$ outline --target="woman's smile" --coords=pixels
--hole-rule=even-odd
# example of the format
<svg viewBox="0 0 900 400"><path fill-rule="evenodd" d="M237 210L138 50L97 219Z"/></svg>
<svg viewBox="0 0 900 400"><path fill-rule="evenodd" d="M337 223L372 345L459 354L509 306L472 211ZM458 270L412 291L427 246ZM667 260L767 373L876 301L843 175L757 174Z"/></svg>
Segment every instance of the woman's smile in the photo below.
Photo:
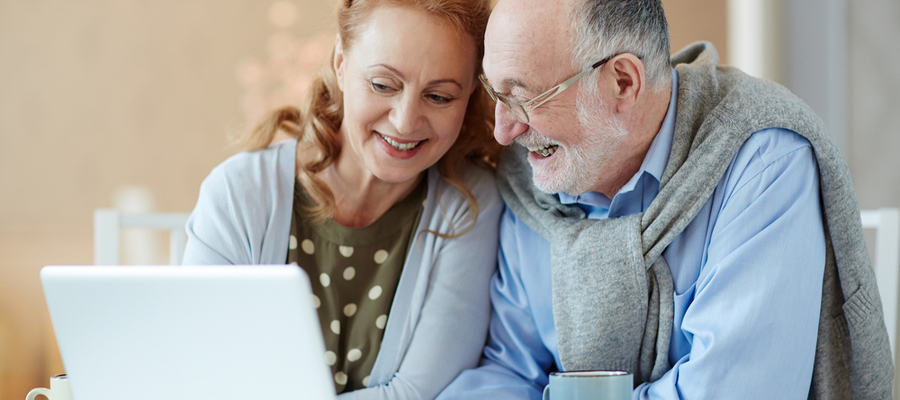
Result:
<svg viewBox="0 0 900 400"><path fill-rule="evenodd" d="M400 151L407 151L411 150L415 148L420 144L426 140L416 141L410 141L404 142L400 140L395 140L385 135L376 132L381 138L393 148Z"/></svg>

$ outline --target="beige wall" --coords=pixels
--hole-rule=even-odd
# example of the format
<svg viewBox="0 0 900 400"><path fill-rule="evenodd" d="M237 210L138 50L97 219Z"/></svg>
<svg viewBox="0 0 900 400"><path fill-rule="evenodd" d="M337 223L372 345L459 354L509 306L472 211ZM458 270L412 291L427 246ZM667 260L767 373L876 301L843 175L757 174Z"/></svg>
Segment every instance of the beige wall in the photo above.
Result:
<svg viewBox="0 0 900 400"><path fill-rule="evenodd" d="M158 211L191 211L199 185L210 169L234 152L226 148L225 132L242 128L246 119L269 100L279 98L278 91L286 82L279 74L293 69L315 70L301 60L284 60L270 56L269 48L298 56L312 53L318 66L322 46L310 46L309 38L332 30L333 0L296 3L296 19L285 29L288 21L270 20L269 13L274 1L229 0L83 1L74 2L55 0L33 1L0 0L0 263L0 399L22 399L30 387L46 384L49 376L62 371L52 338L38 277L39 267L48 264L92 264L92 210L113 205L113 193L124 184L150 188Z"/></svg>
<svg viewBox="0 0 900 400"><path fill-rule="evenodd" d="M0 97L0 167L3 189L0 199L0 227L89 227L92 208L109 205L114 188L125 183L149 186L157 195L160 210L189 210L201 178L226 155L224 132L243 123L241 102L244 91L235 75L238 62L249 56L265 59L267 39L277 31L266 18L271 2L182 0L174 1L0 1L0 87L4 88ZM291 32L306 35L330 27L331 2L317 1L304 8Z"/></svg>
<svg viewBox="0 0 900 400"><path fill-rule="evenodd" d="M727 15L727 1L723 0L662 0L668 20L670 33L670 47L673 54L694 42L703 40L711 42L716 48L719 54L721 64L728 64Z"/></svg>
<svg viewBox="0 0 900 400"><path fill-rule="evenodd" d="M112 206L115 189L127 185L146 186L153 194L157 211L191 211L199 185L210 169L234 152L226 148L225 132L239 128L272 103L293 99L303 90L304 80L327 54L332 38L334 0L297 1L275 5L282 17L296 9L295 21L271 19L269 14L276 2L245 0L71 1L57 0L0 0L0 399L22 399L30 387L46 384L50 375L62 372L38 278L39 267L49 264L92 264L92 210ZM724 1L666 1L674 51L696 40L709 39L719 47L723 60L727 60Z"/></svg>

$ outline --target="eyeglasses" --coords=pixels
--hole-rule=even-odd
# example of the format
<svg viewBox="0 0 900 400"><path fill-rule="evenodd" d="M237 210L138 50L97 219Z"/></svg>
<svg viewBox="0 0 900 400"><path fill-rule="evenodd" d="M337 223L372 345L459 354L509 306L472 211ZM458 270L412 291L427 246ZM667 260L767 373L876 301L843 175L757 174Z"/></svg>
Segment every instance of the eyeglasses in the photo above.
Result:
<svg viewBox="0 0 900 400"><path fill-rule="evenodd" d="M515 99L505 95L497 93L488 82L487 78L482 73L478 76L487 92L494 101L502 103L511 113L516 120L522 123L528 123L530 118L528 113L532 111L558 95L571 86L583 76L607 62L614 56L610 56L601 60L568 79L557 86L548 90L534 98L523 103Z"/></svg>

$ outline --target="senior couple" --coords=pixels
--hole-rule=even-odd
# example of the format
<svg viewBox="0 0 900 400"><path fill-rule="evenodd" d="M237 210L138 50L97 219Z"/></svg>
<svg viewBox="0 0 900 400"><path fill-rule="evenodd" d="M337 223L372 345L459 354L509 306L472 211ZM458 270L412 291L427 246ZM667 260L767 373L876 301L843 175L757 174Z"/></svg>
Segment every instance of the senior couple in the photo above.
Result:
<svg viewBox="0 0 900 400"><path fill-rule="evenodd" d="M712 44L696 43L670 57L666 19L659 0L500 0L492 11L486 0L341 0L334 53L311 87L307 104L279 107L241 139L247 149L214 169L203 184L189 224L185 264L296 264L310 275L336 389L341 399L538 399L552 371L604 369L633 372L635 399L797 399L890 398L894 366L848 169L814 112L784 88L721 65ZM271 144L278 133L293 139Z"/></svg>

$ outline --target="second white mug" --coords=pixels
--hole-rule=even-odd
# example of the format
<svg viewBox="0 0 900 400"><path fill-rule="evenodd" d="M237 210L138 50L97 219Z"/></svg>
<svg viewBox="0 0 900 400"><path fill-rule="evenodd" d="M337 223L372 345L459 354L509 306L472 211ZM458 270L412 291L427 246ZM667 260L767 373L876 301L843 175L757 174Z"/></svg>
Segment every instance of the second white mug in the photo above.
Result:
<svg viewBox="0 0 900 400"><path fill-rule="evenodd" d="M623 371L601 371L585 371L551 372L549 379L549 383L545 388L543 394L543 400L630 400L633 387L633 374Z"/></svg>
<svg viewBox="0 0 900 400"><path fill-rule="evenodd" d="M50 382L50 388L37 388L30 390L26 397L26 400L35 400L37 396L43 396L50 400L72 400L72 397L69 382L66 375L62 374L51 377Z"/></svg>

